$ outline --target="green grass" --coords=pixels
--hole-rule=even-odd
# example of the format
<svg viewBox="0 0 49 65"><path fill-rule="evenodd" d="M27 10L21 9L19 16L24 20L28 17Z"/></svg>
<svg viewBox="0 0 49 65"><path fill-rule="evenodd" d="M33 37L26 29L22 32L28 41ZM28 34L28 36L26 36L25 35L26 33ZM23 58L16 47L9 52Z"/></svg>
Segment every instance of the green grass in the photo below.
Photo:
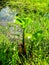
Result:
<svg viewBox="0 0 49 65"><path fill-rule="evenodd" d="M15 18L16 19L14 23L8 23L8 25L6 26L1 26L0 24L0 63L2 63L2 65L20 65L18 64L23 63L23 65L32 65L30 64L35 65L49 65L49 1L45 0L40 0L42 1L38 0L37 1L35 0L22 0L24 1L20 0L15 2L16 1L10 0L7 5L11 7L11 9L15 9L18 14ZM22 44L21 43L23 44L24 41L23 40L25 40L26 50L27 55L26 53L27 58L24 57L24 54L22 59L22 56L20 59L18 52L19 52L18 45L18 44ZM10 27L13 27L14 29L14 31L15 33L18 28L17 29L16 25L20 26L19 30L20 30L20 27L23 31L22 30L20 34L18 31L18 34L14 34L16 35L10 33ZM20 36L22 32L22 35L24 31L24 35ZM30 59L30 52L32 55ZM22 41L20 38L22 37ZM18 37L18 39L15 38Z"/></svg>

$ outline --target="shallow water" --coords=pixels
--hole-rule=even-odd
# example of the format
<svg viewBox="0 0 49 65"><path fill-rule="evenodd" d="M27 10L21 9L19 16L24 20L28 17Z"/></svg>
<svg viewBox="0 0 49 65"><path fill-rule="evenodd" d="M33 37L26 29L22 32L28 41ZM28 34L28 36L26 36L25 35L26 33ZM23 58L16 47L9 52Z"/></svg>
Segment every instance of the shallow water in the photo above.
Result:
<svg viewBox="0 0 49 65"><path fill-rule="evenodd" d="M0 22L14 22L15 16L16 16L16 12L13 10L11 10L8 6L6 7L1 9L0 14Z"/></svg>
<svg viewBox="0 0 49 65"><path fill-rule="evenodd" d="M15 30L14 26L14 25L13 25L8 28L8 27L7 23L10 22L11 22L12 25L14 21L15 23L15 17L17 13L13 10L12 10L8 7L4 7L6 8L2 8L0 12L0 27L2 25L3 26L9 30L7 33L6 30L4 31L3 27L2 29L4 33L5 31L6 32L8 37L11 39L15 38L21 40L22 40L22 30L19 25L17 25L15 26L16 28Z"/></svg>

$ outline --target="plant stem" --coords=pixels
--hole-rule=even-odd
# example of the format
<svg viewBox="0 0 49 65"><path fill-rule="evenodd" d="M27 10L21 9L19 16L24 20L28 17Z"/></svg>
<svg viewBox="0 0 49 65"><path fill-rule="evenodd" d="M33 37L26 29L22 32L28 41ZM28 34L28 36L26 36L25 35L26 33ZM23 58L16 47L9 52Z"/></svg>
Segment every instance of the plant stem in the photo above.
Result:
<svg viewBox="0 0 49 65"><path fill-rule="evenodd" d="M25 29L23 27L23 42L22 40L23 44L23 48L25 44L25 37L24 39L25 35L25 31L24 33Z"/></svg>

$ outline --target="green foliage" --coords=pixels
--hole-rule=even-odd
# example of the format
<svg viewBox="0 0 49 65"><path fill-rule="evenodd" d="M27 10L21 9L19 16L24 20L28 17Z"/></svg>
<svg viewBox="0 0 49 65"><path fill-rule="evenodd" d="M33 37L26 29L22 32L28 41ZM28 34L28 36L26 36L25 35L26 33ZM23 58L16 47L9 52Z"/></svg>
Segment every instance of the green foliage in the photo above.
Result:
<svg viewBox="0 0 49 65"><path fill-rule="evenodd" d="M35 65L48 65L49 63L49 1L47 0L42 0L44 1L40 0L22 0L24 1L20 0L11 0L7 2L7 5L11 7L13 9L15 9L18 14L17 16L16 14L16 21L13 23L8 23L8 26L4 27L6 26L0 26L0 64L2 61L2 65L20 65L18 64L23 62L23 65L32 65L30 64ZM15 34L11 36L11 35L10 33L11 38L10 36L9 38L7 33L11 30L9 30L11 26L14 27L14 30L12 30L16 32L13 33L17 32L15 31L17 28L16 27L17 25L21 27L21 29L23 29L25 34L24 37L26 46L27 60L24 56L24 62L22 61L23 59L19 57L18 52L19 52L18 48L18 44L22 43L21 42L19 37L18 37L19 39L18 41L17 38L15 40L15 36L17 36L15 35L20 36L16 34ZM32 55L31 59L30 57L30 52ZM20 34L21 36L21 33L23 33L22 31Z"/></svg>

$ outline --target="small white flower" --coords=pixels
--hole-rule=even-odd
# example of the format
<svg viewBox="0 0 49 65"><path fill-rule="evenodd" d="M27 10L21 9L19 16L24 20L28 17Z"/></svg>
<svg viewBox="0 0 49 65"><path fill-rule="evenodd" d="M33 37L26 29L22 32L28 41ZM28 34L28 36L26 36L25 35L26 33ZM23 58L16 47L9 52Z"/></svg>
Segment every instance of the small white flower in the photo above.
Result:
<svg viewBox="0 0 49 65"><path fill-rule="evenodd" d="M28 39L32 38L30 37L32 36L28 36Z"/></svg>
<svg viewBox="0 0 49 65"><path fill-rule="evenodd" d="M16 20L14 18L13 22L15 23Z"/></svg>

